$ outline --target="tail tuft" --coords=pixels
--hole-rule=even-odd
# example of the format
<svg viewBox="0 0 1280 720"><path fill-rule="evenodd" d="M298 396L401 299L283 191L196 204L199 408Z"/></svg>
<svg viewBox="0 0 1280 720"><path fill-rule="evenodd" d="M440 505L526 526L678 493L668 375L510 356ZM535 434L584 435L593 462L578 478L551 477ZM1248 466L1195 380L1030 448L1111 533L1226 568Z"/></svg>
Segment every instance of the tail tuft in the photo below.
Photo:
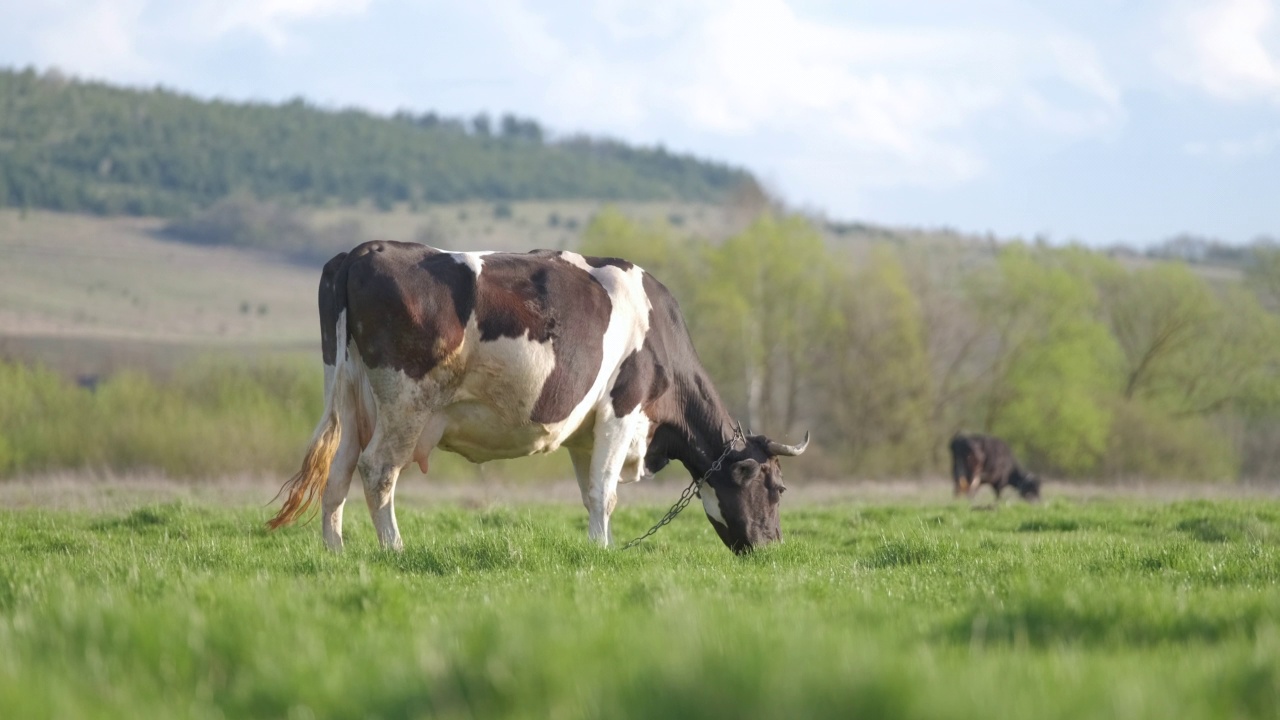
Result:
<svg viewBox="0 0 1280 720"><path fill-rule="evenodd" d="M284 503L276 515L267 522L268 529L272 530L293 523L311 507L325 486L330 466L341 438L341 427L335 411L327 415L326 421L309 447L301 468L292 478L283 485L280 492L289 491Z"/></svg>

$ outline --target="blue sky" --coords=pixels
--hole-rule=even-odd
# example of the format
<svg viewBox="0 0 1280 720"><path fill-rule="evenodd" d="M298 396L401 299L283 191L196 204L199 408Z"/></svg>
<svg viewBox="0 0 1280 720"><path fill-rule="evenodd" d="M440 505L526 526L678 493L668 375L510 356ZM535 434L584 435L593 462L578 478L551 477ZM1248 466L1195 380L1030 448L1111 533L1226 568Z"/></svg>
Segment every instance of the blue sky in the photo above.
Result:
<svg viewBox="0 0 1280 720"><path fill-rule="evenodd" d="M790 204L841 219L1109 244L1118 241L1144 245L1185 231L1242 243L1262 234L1280 237L1280 0L1154 1L905 0L894 2L747 0L584 0L575 3L522 0L40 0L0 0L0 65L50 67L75 75L146 87L159 84L207 97L277 101L300 96L329 107L357 106L384 113L402 108L456 115L515 112L562 134L588 131L745 165Z"/></svg>

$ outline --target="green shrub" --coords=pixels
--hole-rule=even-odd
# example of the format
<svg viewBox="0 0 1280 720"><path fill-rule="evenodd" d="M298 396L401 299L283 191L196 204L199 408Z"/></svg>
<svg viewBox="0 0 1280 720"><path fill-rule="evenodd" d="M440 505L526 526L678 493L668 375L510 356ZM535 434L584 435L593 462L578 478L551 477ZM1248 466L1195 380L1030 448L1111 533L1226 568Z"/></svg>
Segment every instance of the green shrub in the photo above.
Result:
<svg viewBox="0 0 1280 720"><path fill-rule="evenodd" d="M1230 480L1238 475L1238 458L1228 439L1202 416L1176 418L1158 411L1139 401L1118 402L1114 409L1114 418L1106 454L1106 474L1113 477L1165 478L1191 480Z"/></svg>
<svg viewBox="0 0 1280 720"><path fill-rule="evenodd" d="M83 389L46 369L11 363L0 364L0 473L5 475L70 468L86 468L122 471L152 469L183 478L253 471L287 472L297 460L322 409L322 384L319 369L280 362L207 362L201 362L162 383L140 372L124 371L99 384L95 390Z"/></svg>
<svg viewBox="0 0 1280 720"><path fill-rule="evenodd" d="M0 477L67 469L158 472L177 478L204 478L239 473L290 474L295 471L323 408L323 384L319 365L294 361L239 361L209 358L195 363L163 381L138 371L119 372L89 391L43 367L0 362ZM473 465L459 456L439 451L431 457L431 477L436 480L487 478L522 481L571 477L569 459L562 454Z"/></svg>

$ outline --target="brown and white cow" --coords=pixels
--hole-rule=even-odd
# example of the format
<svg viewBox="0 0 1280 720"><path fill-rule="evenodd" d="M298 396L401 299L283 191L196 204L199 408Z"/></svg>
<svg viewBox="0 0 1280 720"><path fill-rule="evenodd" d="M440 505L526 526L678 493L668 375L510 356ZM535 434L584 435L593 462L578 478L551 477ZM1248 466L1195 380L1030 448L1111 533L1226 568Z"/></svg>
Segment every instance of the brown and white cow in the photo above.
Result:
<svg viewBox="0 0 1280 720"><path fill-rule="evenodd" d="M392 502L400 468L415 460L426 473L430 454L437 446L478 462L568 449L589 518L589 537L600 544L611 544L610 516L616 504L618 483L648 478L671 460L679 460L694 477L702 477L723 454L722 470L711 473L701 488L702 506L726 546L739 553L781 538L778 509L784 487L777 457L799 455L809 442L791 447L758 435L735 441L734 424L698 359L676 301L662 284L637 266L623 260L541 250L526 254L446 252L417 243L367 242L330 260L323 270L319 292L326 407L300 470L288 484L287 501L269 524L272 529L294 521L322 491L322 533L329 548L341 549L343 507L354 469L359 468L377 535L383 547L402 548Z"/></svg>
<svg viewBox="0 0 1280 720"><path fill-rule="evenodd" d="M964 435L957 433L950 441L950 450L952 458L953 492L955 496L966 494L971 497L975 496L983 483L991 485L998 500L1004 487L1009 486L1015 488L1023 499L1034 502L1040 499L1040 481L1038 477L1021 469L1007 444L1001 439L991 436L976 434Z"/></svg>

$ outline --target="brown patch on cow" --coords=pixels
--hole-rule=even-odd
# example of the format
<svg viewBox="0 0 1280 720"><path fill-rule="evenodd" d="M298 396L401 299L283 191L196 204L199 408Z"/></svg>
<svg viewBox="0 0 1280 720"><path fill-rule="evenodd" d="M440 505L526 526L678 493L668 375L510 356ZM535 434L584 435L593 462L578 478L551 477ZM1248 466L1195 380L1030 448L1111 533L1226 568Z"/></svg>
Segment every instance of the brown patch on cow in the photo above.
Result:
<svg viewBox="0 0 1280 720"><path fill-rule="evenodd" d="M584 398L594 382L603 359L603 342L613 305L602 285L588 272L544 251L537 251L525 255L497 254L486 256L479 281L476 315L482 342L505 338L525 338L535 343L551 344L555 363L531 412L530 420L541 424L563 421Z"/></svg>
<svg viewBox="0 0 1280 720"><path fill-rule="evenodd" d="M602 257L584 256L584 260L592 267L597 268L602 268L608 266L613 266L625 272L630 270L635 266L631 262L620 258L610 257Z"/></svg>
<svg viewBox="0 0 1280 720"><path fill-rule="evenodd" d="M364 363L371 368L390 367L400 370L413 379L421 379L456 350L463 341L466 325L475 303L475 275L469 266L459 262L451 255L419 244L379 241L363 244L352 251L346 261L345 274L339 276L334 290L347 301L349 332L361 350Z"/></svg>
<svg viewBox="0 0 1280 720"><path fill-rule="evenodd" d="M657 359L651 346L646 345L626 358L620 367L616 381L610 393L615 417L621 417L628 414L642 404L648 406L664 393L670 385L669 375L665 367Z"/></svg>
<svg viewBox="0 0 1280 720"><path fill-rule="evenodd" d="M627 415L643 403L647 409L671 387L670 373L660 359L656 346L658 335L655 331L655 313L651 306L649 330L641 347L626 358L622 363L610 393L614 413L617 418Z"/></svg>

